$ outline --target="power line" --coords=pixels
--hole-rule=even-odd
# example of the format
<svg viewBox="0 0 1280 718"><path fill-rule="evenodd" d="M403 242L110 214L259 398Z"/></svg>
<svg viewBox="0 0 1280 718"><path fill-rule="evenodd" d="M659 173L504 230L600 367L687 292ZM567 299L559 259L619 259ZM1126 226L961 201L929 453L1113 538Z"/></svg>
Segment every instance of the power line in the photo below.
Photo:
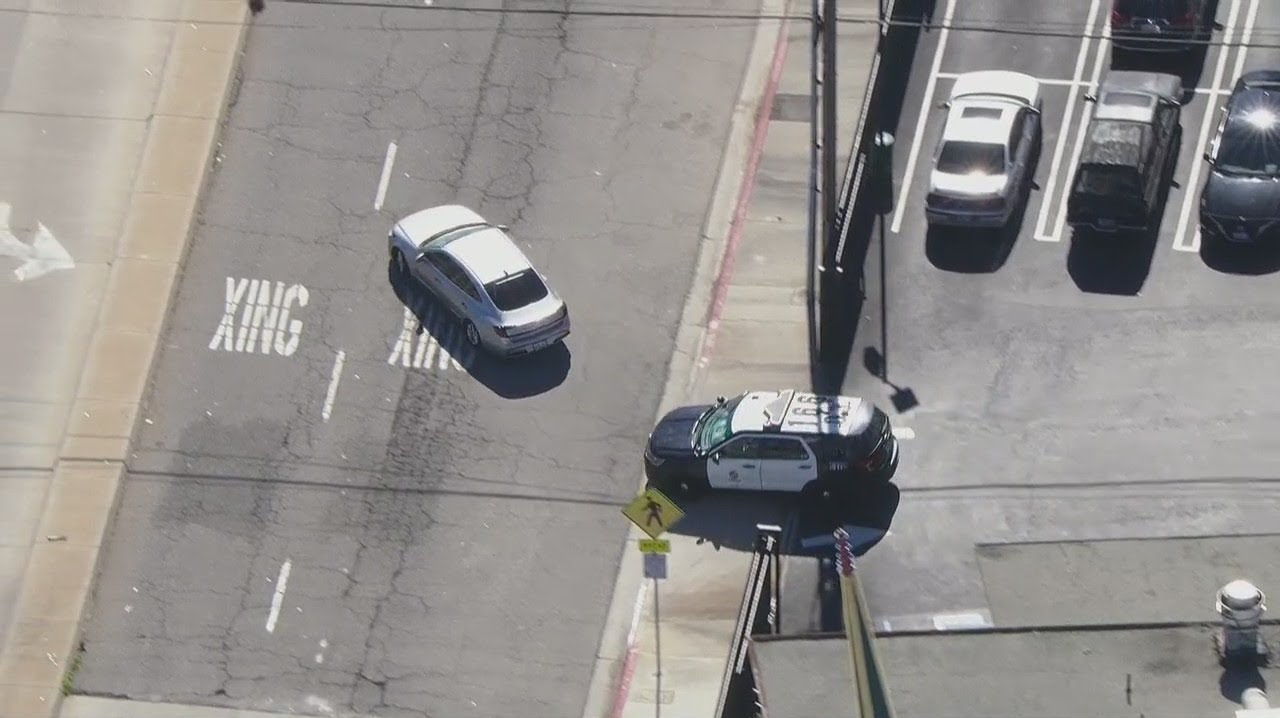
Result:
<svg viewBox="0 0 1280 718"><path fill-rule="evenodd" d="M795 22L809 22L812 18L808 13L748 13L699 8L673 10L668 7L631 3L621 6L617 3L589 2L566 2L564 7L503 7L499 1L490 6L435 4L411 4L406 0L398 2L379 2L375 0L270 0L270 2L337 7L361 7L373 9L478 14L482 15L551 16L588 19L596 18L759 22L769 20L789 20ZM933 22L923 18L919 20L900 20L883 23L889 27L908 28L933 31L948 29L952 32L1074 40L1101 40L1104 36L1101 29L1081 28L1079 23L1044 21L1016 21L1010 20ZM1280 49L1280 27L1255 26L1251 30L1252 40L1246 45L1236 40L1230 42L1211 38L1195 42L1198 47L1247 47L1251 49ZM838 15L837 22L843 25L874 26L882 24L877 15L852 13ZM1177 44L1176 40L1153 39L1149 42ZM1256 38L1274 37L1272 42L1259 42ZM419 28L428 32L432 28Z"/></svg>
<svg viewBox="0 0 1280 718"><path fill-rule="evenodd" d="M267 13L259 16L254 23L269 27L302 28L309 25L271 22L269 7L280 4L453 14L569 17L576 19L684 20L711 23L753 23L770 20L800 22L809 22L812 18L808 13L750 13L716 10L708 7L673 10L667 7L629 2L625 5L609 2L564 0L564 7L503 7L500 0L493 0L490 6L446 4L451 0L437 0L429 5L419 1L401 0L382 2L375 0L266 0ZM901 20L884 22L888 27L934 31L948 29L952 32L1048 39L1079 40L1101 40L1104 36L1101 29L1081 28L1079 23L1007 20L934 22L924 18L917 20ZM1220 47L1260 50L1280 49L1280 27L1255 26L1251 29L1251 41L1246 45L1236 37L1230 42L1213 38L1196 41L1196 45L1207 48ZM850 26L877 26L883 24L876 15L853 13L836 17L839 24ZM119 14L78 12L0 10L0 13L19 12L30 15L74 15L78 17L108 17L116 19L130 19ZM378 29L392 29L397 32L419 32L464 31L458 28L421 27L393 28L377 25ZM1178 42L1152 38L1151 44ZM1258 40L1269 37L1271 41Z"/></svg>

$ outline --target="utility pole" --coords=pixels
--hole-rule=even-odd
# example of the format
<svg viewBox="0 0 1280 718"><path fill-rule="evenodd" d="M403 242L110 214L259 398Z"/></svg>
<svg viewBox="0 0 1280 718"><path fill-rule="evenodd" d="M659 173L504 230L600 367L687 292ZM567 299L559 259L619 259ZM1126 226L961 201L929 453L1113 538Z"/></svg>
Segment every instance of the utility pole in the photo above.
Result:
<svg viewBox="0 0 1280 718"><path fill-rule="evenodd" d="M836 289L842 269L836 265L833 253L837 245L839 189L836 178L837 126L836 106L838 95L836 66L837 18L835 0L812 0L811 93L811 146L810 247L820 257L817 268L819 281L816 316L819 326L818 338L820 354L827 357L839 328L832 316L837 296Z"/></svg>

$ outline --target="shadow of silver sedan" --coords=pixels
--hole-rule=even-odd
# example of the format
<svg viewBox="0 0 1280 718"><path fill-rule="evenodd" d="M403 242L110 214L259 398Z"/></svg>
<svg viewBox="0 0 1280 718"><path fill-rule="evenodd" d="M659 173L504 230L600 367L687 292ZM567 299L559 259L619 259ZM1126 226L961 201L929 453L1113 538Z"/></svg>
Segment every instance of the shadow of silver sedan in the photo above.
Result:
<svg viewBox="0 0 1280 718"><path fill-rule="evenodd" d="M528 259L506 233L506 226L490 224L470 208L458 205L443 205L414 213L396 223L388 236L391 259L400 274L415 278L462 322L467 341L474 346L505 357L536 352L562 341L571 331L566 303L548 287L543 276L534 269Z"/></svg>

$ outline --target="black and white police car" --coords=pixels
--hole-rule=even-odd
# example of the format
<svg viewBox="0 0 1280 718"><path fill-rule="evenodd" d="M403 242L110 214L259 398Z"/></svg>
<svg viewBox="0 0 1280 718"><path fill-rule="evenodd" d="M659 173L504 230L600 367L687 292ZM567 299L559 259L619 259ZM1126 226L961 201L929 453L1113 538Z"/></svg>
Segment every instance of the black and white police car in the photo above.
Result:
<svg viewBox="0 0 1280 718"><path fill-rule="evenodd" d="M829 495L857 480L889 481L898 466L898 444L887 415L865 399L846 396L824 396L792 390L747 392L731 399L718 398L716 404L676 408L661 419L650 435L645 450L645 472L650 484L677 496L695 496L710 490L735 490L803 493L814 496Z"/></svg>

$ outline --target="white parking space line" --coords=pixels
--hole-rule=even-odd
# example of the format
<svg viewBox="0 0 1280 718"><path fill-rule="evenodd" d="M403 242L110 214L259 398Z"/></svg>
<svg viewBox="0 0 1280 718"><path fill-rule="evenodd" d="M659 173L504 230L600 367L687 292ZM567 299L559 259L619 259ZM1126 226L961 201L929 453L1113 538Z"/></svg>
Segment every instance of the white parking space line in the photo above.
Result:
<svg viewBox="0 0 1280 718"><path fill-rule="evenodd" d="M375 211L379 211L382 207L385 199L397 151L397 146L395 142L389 143L374 201L374 207Z"/></svg>
<svg viewBox="0 0 1280 718"><path fill-rule="evenodd" d="M1050 87L1068 87L1075 86L1083 88L1092 86L1088 80L1077 80L1058 78L1042 78L1035 78L1042 85ZM1201 87L1197 87L1192 89L1195 94L1225 96L1230 94L1230 88L1217 89ZM937 78L941 80L957 80L963 73L940 72Z"/></svg>
<svg viewBox="0 0 1280 718"><path fill-rule="evenodd" d="M1063 184L1052 233L1035 237L1038 241L1055 242L1060 241L1065 230L1067 207L1071 189L1069 184L1082 154L1088 130L1088 120L1092 109L1089 103L1082 103L1081 111L1074 144L1069 162L1062 168L1063 176ZM1089 83L1089 90L1096 92L1104 68L1108 45L1110 41L1110 23L1105 23L1102 28L1102 32ZM1052 168L1051 179L1058 176L1057 168Z"/></svg>
<svg viewBox="0 0 1280 718"><path fill-rule="evenodd" d="M895 426L892 430L894 437L900 440L912 440L917 437L913 428L901 426Z"/></svg>
<svg viewBox="0 0 1280 718"><path fill-rule="evenodd" d="M929 117L932 113L933 97L936 91L938 78L945 49L950 33L950 29L956 9L957 0L947 0L943 21L943 28L940 33L912 140L904 176L891 227L891 232L900 233L909 192L913 180L916 166L924 139L924 134Z"/></svg>
<svg viewBox="0 0 1280 718"><path fill-rule="evenodd" d="M291 560L286 559L282 565L276 583L265 628L268 633L273 633L277 624L283 601L289 576L291 572Z"/></svg>
<svg viewBox="0 0 1280 718"><path fill-rule="evenodd" d="M345 360L345 351L339 350L336 355L330 381L322 410L322 418L325 423L330 419L342 373Z"/></svg>
<svg viewBox="0 0 1280 718"><path fill-rule="evenodd" d="M1066 146L1070 126L1085 69L1092 38L1095 33L1095 23L1098 17L1100 0L1091 0L1083 35L1069 87L1069 92L1055 149L1049 165L1049 172L1033 236L1036 240L1047 241L1057 241L1046 234L1053 197ZM1105 45L1100 43L1099 55L1104 54ZM1109 23L1103 23L1104 27L1109 27Z"/></svg>
<svg viewBox="0 0 1280 718"><path fill-rule="evenodd" d="M1204 165L1203 155L1209 141L1211 132L1215 129L1214 114L1218 107L1217 96L1213 95L1206 105L1201 122L1200 132L1193 152L1191 169L1183 188L1183 196L1175 232L1173 248L1178 251L1199 252L1201 241L1198 217L1194 228L1190 227L1192 211L1198 200L1198 184ZM1222 89L1233 36L1241 7L1241 0L1232 0L1228 18L1224 28L1221 45L1210 87L1215 90ZM1240 46L1237 68L1242 70L1247 47ZM1250 18L1256 17L1258 0L1252 0Z"/></svg>

